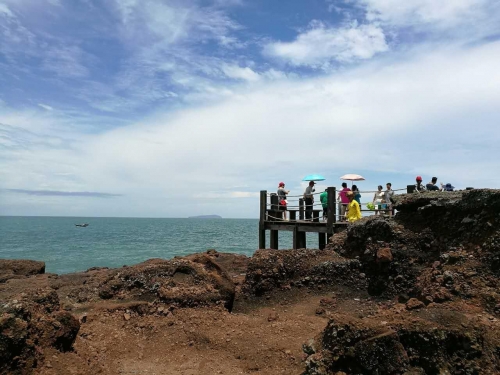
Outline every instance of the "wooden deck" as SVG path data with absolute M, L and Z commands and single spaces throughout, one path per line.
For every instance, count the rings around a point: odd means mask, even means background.
M 302 201 L 299 202 L 300 208 L 297 210 L 287 210 L 290 220 L 285 220 L 277 219 L 282 216 L 283 211 L 279 211 L 276 198 L 271 197 L 269 205 L 267 191 L 260 191 L 260 210 L 259 233 L 259 249 L 271 248 L 272 249 L 278 249 L 278 235 L 279 231 L 293 232 L 293 249 L 307 248 L 306 239 L 306 233 L 318 233 L 318 238 L 319 248 L 324 250 L 328 238 L 335 233 L 346 228 L 347 222 L 337 222 L 336 217 L 337 212 L 336 191 L 335 187 L 328 187 L 328 221 L 321 221 L 320 216 L 323 210 L 312 210 L 312 216 L 311 220 L 304 220 L 305 208 Z M 266 231 L 270 230 L 270 246 L 266 247 Z M 273 207 L 277 209 L 268 209 L 268 206 Z

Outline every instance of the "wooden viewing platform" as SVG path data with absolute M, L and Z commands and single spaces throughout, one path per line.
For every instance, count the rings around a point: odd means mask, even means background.
M 282 215 L 284 211 L 279 209 L 278 196 L 272 193 L 270 197 L 270 202 L 268 205 L 268 195 L 267 191 L 260 191 L 260 209 L 259 232 L 259 249 L 271 248 L 272 249 L 278 249 L 278 235 L 279 231 L 289 231 L 293 232 L 293 249 L 306 248 L 306 232 L 318 233 L 318 241 L 320 249 L 324 249 L 328 238 L 340 230 L 346 227 L 347 222 L 337 222 L 337 195 L 335 187 L 327 187 L 328 199 L 328 217 L 327 221 L 320 221 L 320 215 L 323 210 L 313 209 L 312 220 L 304 220 L 305 208 L 303 199 L 299 199 L 299 209 L 286 209 L 290 216 L 288 220 L 279 219 Z M 266 248 L 266 231 L 270 230 L 270 246 Z M 299 215 L 297 219 L 297 212 Z
M 271 248 L 272 249 L 278 249 L 278 235 L 279 231 L 289 231 L 293 232 L 293 249 L 306 248 L 306 232 L 318 233 L 318 237 L 319 249 L 324 249 L 328 238 L 347 227 L 347 221 L 337 221 L 337 216 L 340 216 L 340 205 L 342 204 L 337 202 L 337 192 L 335 187 L 327 187 L 328 199 L 328 217 L 327 221 L 320 221 L 320 215 L 323 210 L 313 209 L 312 220 L 305 220 L 304 216 L 305 212 L 305 205 L 302 198 L 299 199 L 299 204 L 298 209 L 289 209 L 285 210 L 289 213 L 289 220 L 284 220 L 280 219 L 284 211 L 279 209 L 278 194 L 270 194 L 268 203 L 268 195 L 267 191 L 260 191 L 259 245 L 259 249 Z M 398 189 L 393 191 L 399 191 L 406 190 L 406 193 L 410 194 L 415 192 L 415 185 L 407 185 L 406 189 Z M 388 210 L 379 208 L 374 210 L 370 209 L 366 210 L 361 209 L 362 212 L 377 212 L 382 213 Z M 266 248 L 266 231 L 270 230 L 270 246 Z M 464 190 L 470 190 L 474 188 L 468 187 Z M 297 220 L 297 212 L 299 215 Z

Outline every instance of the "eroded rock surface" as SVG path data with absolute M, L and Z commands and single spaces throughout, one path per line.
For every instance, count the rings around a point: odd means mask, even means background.
M 8 280 L 14 278 L 23 278 L 29 276 L 45 273 L 45 263 L 43 262 L 31 260 L 16 260 L 0 259 L 0 283 L 6 282 Z
M 500 310 L 500 288 L 498 262 L 500 251 L 500 190 L 474 190 L 470 192 L 410 194 L 397 197 L 395 206 L 399 211 L 394 219 L 379 217 L 366 218 L 350 225 L 346 231 L 332 237 L 327 250 L 333 250 L 345 258 L 360 260 L 360 270 L 366 275 L 368 293 L 384 302 L 375 314 L 359 319 L 338 315 L 332 316 L 324 332 L 314 341 L 315 353 L 308 356 L 306 375 L 336 373 L 361 374 L 500 374 L 500 327 L 498 321 Z M 335 308 L 324 313 L 335 314 Z

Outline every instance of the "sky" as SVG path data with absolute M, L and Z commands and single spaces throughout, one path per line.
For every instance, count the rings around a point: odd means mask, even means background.
M 306 174 L 319 173 L 327 178 L 316 187 L 340 186 L 343 173 L 358 173 L 366 179 L 357 185 L 365 191 L 390 181 L 395 189 L 405 188 L 420 174 L 426 183 L 434 176 L 457 187 L 500 187 L 500 3 L 496 0 L 5 0 L 0 0 L 0 215 L 20 215 L 142 217 L 183 217 L 213 213 L 230 218 L 258 218 L 259 190 L 275 191 L 282 180 L 295 196 L 302 194 L 306 185 L 301 180 Z M 371 194 L 366 192 L 361 200 L 371 201 Z

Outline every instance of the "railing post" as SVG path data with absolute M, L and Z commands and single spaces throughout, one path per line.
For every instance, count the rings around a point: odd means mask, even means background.
M 304 202 L 303 198 L 300 198 L 299 201 L 299 220 L 304 220 Z
M 336 188 L 334 187 L 328 187 L 327 189 L 328 207 L 327 230 L 328 230 L 327 237 L 329 238 L 334 233 L 333 226 L 336 222 Z
M 266 247 L 265 224 L 266 217 L 267 203 L 267 192 L 266 190 L 262 190 L 261 192 L 260 190 L 260 208 L 259 231 L 259 249 L 265 249 Z

